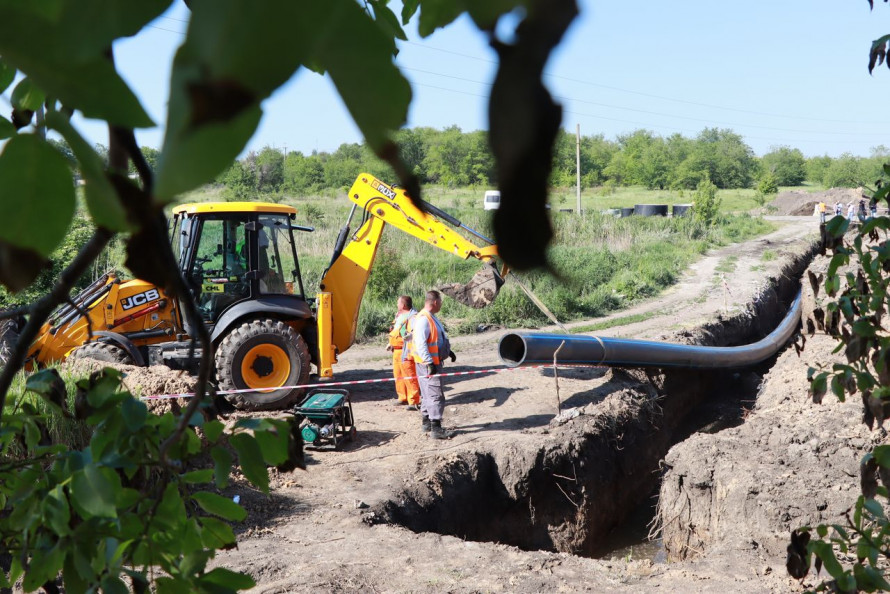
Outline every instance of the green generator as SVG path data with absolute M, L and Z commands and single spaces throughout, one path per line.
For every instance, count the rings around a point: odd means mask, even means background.
M 310 391 L 302 402 L 294 408 L 293 412 L 300 422 L 301 435 L 306 446 L 319 447 L 332 446 L 335 450 L 342 441 L 353 441 L 356 435 L 356 431 L 350 398 L 348 390 L 323 388 Z

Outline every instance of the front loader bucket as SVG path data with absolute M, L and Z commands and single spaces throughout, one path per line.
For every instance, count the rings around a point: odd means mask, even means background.
M 477 309 L 483 308 L 491 304 L 497 296 L 504 280 L 493 265 L 487 264 L 473 276 L 471 280 L 466 284 L 455 283 L 439 287 L 440 291 L 446 295 L 467 306 Z

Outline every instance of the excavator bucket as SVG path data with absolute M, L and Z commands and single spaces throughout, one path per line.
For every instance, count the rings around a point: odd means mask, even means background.
M 497 296 L 500 289 L 504 282 L 494 265 L 487 264 L 476 273 L 469 282 L 465 284 L 455 283 L 439 287 L 440 291 L 446 295 L 467 306 L 477 309 L 483 308 L 491 304 Z

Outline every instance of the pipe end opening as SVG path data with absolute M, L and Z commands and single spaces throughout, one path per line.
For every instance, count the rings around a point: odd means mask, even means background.
M 501 338 L 498 349 L 500 357 L 503 363 L 509 367 L 515 367 L 521 364 L 526 355 L 526 347 L 524 339 L 519 334 L 507 334 Z

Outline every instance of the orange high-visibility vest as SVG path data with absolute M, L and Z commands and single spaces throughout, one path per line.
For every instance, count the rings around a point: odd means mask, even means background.
M 406 312 L 395 317 L 392 329 L 389 333 L 388 337 L 389 341 L 389 345 L 396 349 L 402 349 L 404 345 L 404 340 L 401 334 L 401 329 L 405 327 L 411 317 L 413 317 L 410 312 Z
M 416 317 L 422 315 L 426 317 L 428 321 L 430 329 L 430 334 L 426 341 L 428 350 L 434 364 L 440 365 L 439 350 L 439 339 L 437 326 L 431 314 L 427 310 L 423 309 L 417 315 L 412 317 L 408 323 L 408 333 L 412 335 L 412 339 L 409 344 L 409 352 L 416 363 L 424 363 L 416 353 L 413 344 L 413 322 Z

